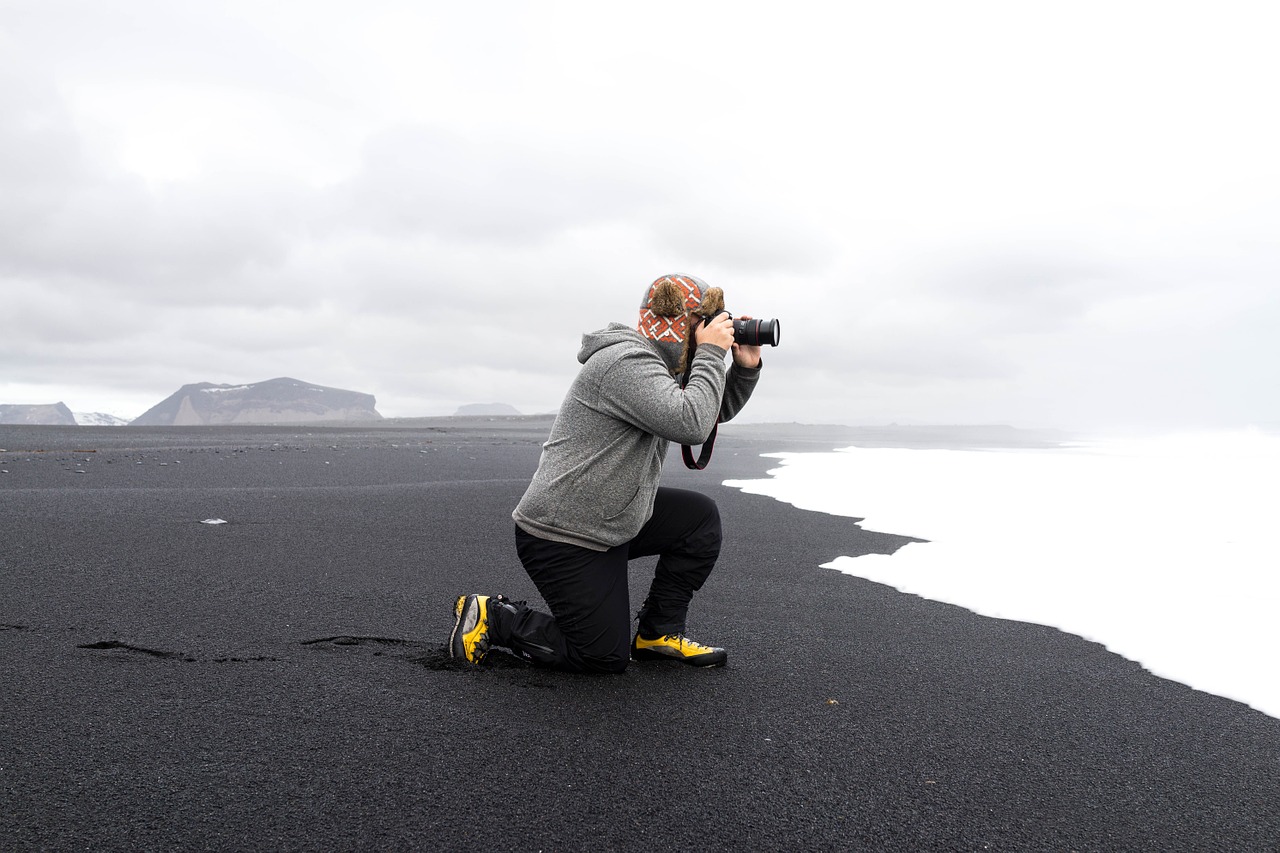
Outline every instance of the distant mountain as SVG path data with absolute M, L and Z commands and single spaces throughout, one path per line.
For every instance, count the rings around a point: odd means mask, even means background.
M 54 404 L 30 405 L 20 405 L 0 404 L 0 424 L 55 425 L 76 425 L 76 420 L 70 409 L 62 401 Z
M 91 413 L 75 412 L 74 415 L 75 422 L 79 425 L 100 426 L 116 426 L 127 425 L 130 421 L 124 418 L 109 414 L 97 412 Z
M 518 416 L 522 413 L 508 404 L 499 403 L 464 404 L 455 412 L 455 416 Z
M 375 408 L 375 397 L 368 394 L 320 386 L 286 377 L 237 386 L 206 383 L 186 385 L 173 394 L 132 421 L 132 425 L 191 425 L 309 423 L 332 421 L 375 420 L 382 418 Z

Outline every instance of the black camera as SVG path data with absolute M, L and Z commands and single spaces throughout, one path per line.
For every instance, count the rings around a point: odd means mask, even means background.
M 704 325 L 709 324 L 718 314 L 725 314 L 729 316 L 733 324 L 735 342 L 741 345 L 756 346 L 768 345 L 775 347 L 780 344 L 780 322 L 775 319 L 734 319 L 730 313 L 722 310 L 715 315 L 704 319 Z

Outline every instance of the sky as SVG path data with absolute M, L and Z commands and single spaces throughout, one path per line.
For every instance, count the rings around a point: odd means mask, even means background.
M 1275 109 L 1280 13 L 1273 4 L 1219 2 L 585 3 L 88 0 L 0 0 L 0 403 L 54 403 L 133 418 L 189 382 L 246 383 L 282 376 L 374 394 L 385 417 L 448 415 L 465 403 L 505 402 L 526 413 L 554 411 L 575 372 L 580 335 L 613 321 L 634 324 L 647 283 L 668 272 L 689 273 L 723 288 L 731 312 L 781 320 L 783 337 L 742 420 L 861 424 L 1003 424 L 1083 430 L 1150 430 L 1280 425 L 1280 111 Z

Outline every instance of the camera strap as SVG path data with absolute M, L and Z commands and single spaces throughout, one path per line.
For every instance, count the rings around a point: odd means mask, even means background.
M 692 447 L 688 445 L 682 445 L 682 458 L 687 468 L 693 470 L 702 470 L 706 468 L 711 458 L 718 429 L 719 416 L 716 420 L 709 435 L 703 442 L 701 452 L 696 460 L 694 459 Z M 686 369 L 681 379 L 681 389 L 685 388 L 690 377 L 691 369 Z
M 695 470 L 702 470 L 706 468 L 711 458 L 719 422 L 718 417 L 713 429 L 702 445 L 702 449 L 698 459 L 694 459 L 691 445 L 682 445 L 682 458 L 687 468 Z

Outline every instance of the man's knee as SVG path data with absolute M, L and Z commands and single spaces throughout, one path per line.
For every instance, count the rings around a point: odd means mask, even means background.
M 622 674 L 626 669 L 630 660 L 629 649 L 626 655 L 611 654 L 601 657 L 584 657 L 581 662 L 587 672 L 603 674 Z
M 598 632 L 588 641 L 577 646 L 572 653 L 576 663 L 582 671 L 593 673 L 610 674 L 621 673 L 625 671 L 630 660 L 632 641 L 629 612 L 624 611 L 605 625 L 597 625 Z
M 714 500 L 705 495 L 698 494 L 695 505 L 699 521 L 686 540 L 686 547 L 692 550 L 711 555 L 718 554 L 722 540 L 722 525 L 718 506 Z
M 687 491 L 684 495 L 686 503 L 686 510 L 691 516 L 700 517 L 705 524 L 713 524 L 718 528 L 720 521 L 720 516 L 717 503 L 709 496 L 699 492 Z

